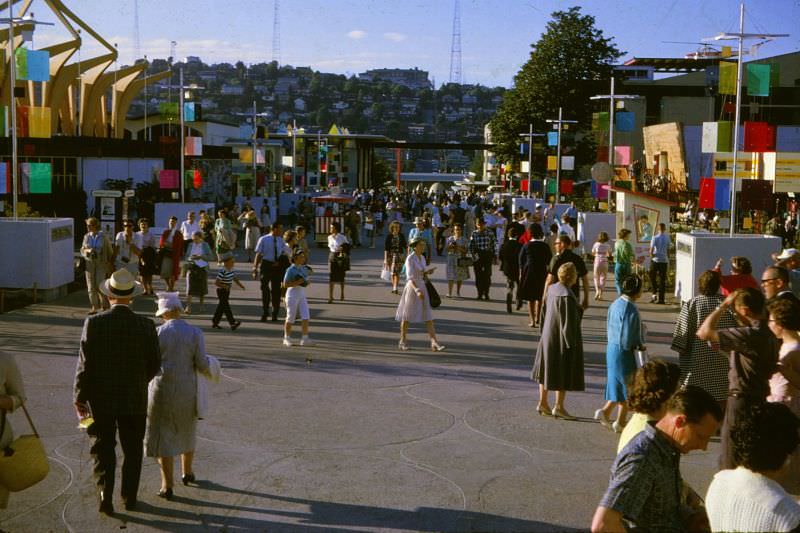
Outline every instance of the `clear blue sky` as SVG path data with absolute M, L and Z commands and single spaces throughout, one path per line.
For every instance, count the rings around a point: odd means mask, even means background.
M 540 36 L 553 11 L 580 4 L 584 12 L 596 16 L 596 23 L 626 53 L 622 60 L 632 57 L 680 57 L 700 46 L 692 44 L 670 44 L 663 41 L 694 41 L 738 28 L 738 2 L 733 0 L 598 0 L 566 2 L 551 0 L 461 0 L 461 33 L 463 82 L 510 86 L 515 73 L 527 59 L 531 44 Z M 438 84 L 448 81 L 454 0 L 282 0 L 280 22 L 281 63 L 311 67 L 325 72 L 357 73 L 369 68 L 390 67 L 417 67 L 429 71 Z M 177 41 L 177 57 L 200 56 L 206 63 L 243 60 L 247 64 L 272 60 L 273 0 L 139 0 L 141 52 L 151 58 L 169 56 L 169 41 Z M 800 0 L 749 0 L 746 7 L 746 31 L 793 34 L 762 46 L 758 58 L 800 50 Z M 66 4 L 110 42 L 119 44 L 122 63 L 131 63 L 134 57 L 134 0 L 66 0 Z M 37 31 L 36 48 L 59 41 L 59 30 L 43 27 Z M 56 20 L 41 0 L 33 2 L 38 20 Z M 87 42 L 86 57 L 99 48 Z

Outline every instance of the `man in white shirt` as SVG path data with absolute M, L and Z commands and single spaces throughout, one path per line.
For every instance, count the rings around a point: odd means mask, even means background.
M 563 214 L 561 224 L 559 225 L 559 229 L 558 231 L 559 235 L 565 235 L 569 236 L 571 241 L 575 241 L 576 239 L 575 232 L 573 228 L 569 223 L 569 216 L 565 213 Z
M 260 275 L 262 299 L 262 312 L 261 321 L 266 322 L 272 304 L 271 320 L 277 323 L 281 297 L 281 283 L 286 270 L 290 264 L 290 259 L 292 251 L 283 239 L 282 234 L 282 226 L 281 222 L 274 222 L 271 228 L 271 233 L 260 237 L 257 242 L 255 250 L 256 254 L 253 266 L 252 274 L 254 279 L 258 279 L 259 271 Z
M 185 220 L 181 223 L 180 230 L 183 236 L 184 242 L 190 242 L 192 239 L 195 232 L 200 231 L 199 223 L 195 219 L 195 212 L 190 210 L 187 214 L 187 220 Z

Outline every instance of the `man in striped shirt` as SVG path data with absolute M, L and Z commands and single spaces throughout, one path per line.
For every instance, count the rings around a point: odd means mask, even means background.
M 234 282 L 240 289 L 244 290 L 244 286 L 239 280 L 234 270 L 235 259 L 232 253 L 228 252 L 221 257 L 224 266 L 219 271 L 215 281 L 216 290 L 218 298 L 218 303 L 212 321 L 212 327 L 216 329 L 221 329 L 219 323 L 224 313 L 230 325 L 231 330 L 235 330 L 241 325 L 241 321 L 236 321 L 229 303 L 230 292 Z

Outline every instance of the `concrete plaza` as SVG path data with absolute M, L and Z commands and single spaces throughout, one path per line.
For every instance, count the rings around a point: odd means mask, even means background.
M 282 347 L 282 322 L 261 324 L 259 284 L 248 277 L 249 265 L 238 263 L 247 291 L 233 293 L 234 313 L 245 322 L 239 331 L 210 329 L 215 297 L 188 320 L 204 329 L 208 353 L 221 358 L 223 381 L 211 387 L 211 415 L 199 423 L 195 468 L 199 486 L 176 485 L 174 501 L 158 499 L 159 471 L 154 458 L 145 458 L 137 511 L 126 512 L 115 494 L 116 517 L 98 515 L 87 436 L 77 426 L 72 404 L 72 383 L 81 328 L 89 304 L 84 291 L 0 316 L 0 348 L 14 354 L 24 376 L 30 410 L 51 459 L 51 474 L 39 485 L 11 496 L 9 509 L 0 512 L 0 529 L 12 532 L 169 531 L 585 531 L 607 484 L 617 437 L 590 418 L 602 401 L 605 378 L 605 313 L 613 288 L 609 285 L 605 302 L 593 302 L 584 320 L 586 392 L 567 395 L 567 409 L 582 419 L 572 423 L 539 416 L 534 410 L 539 392 L 529 378 L 537 337 L 523 312 L 505 313 L 503 276 L 495 271 L 491 302 L 476 301 L 474 284 L 466 282 L 461 299 L 443 299 L 442 307 L 434 311 L 437 330 L 446 352 L 431 353 L 422 326 L 412 327 L 409 352 L 397 351 L 398 325 L 394 320 L 397 298 L 379 278 L 381 251 L 355 249 L 344 302 L 327 303 L 327 269 L 324 250 L 315 248 L 311 262 L 317 271 L 307 293 L 311 296 L 313 348 Z M 678 306 L 651 306 L 648 293 L 639 307 L 649 328 L 648 344 L 652 355 L 675 359 L 668 347 Z M 711 479 L 717 443 L 706 452 L 694 452 L 682 459 L 684 477 L 703 495 Z M 436 257 L 439 268 L 433 278 L 440 293 L 446 295 L 444 260 Z M 136 299 L 134 310 L 151 316 L 155 308 L 152 297 Z M 18 411 L 10 419 L 17 434 L 27 432 L 25 419 Z

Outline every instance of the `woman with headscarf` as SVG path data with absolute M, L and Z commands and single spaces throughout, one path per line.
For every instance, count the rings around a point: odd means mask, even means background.
M 574 263 L 565 263 L 557 270 L 558 282 L 550 285 L 547 290 L 544 320 L 533 367 L 532 378 L 539 383 L 540 398 L 536 411 L 543 416 L 551 416 L 567 420 L 577 420 L 563 407 L 567 391 L 584 391 L 584 371 L 581 326 L 582 309 L 570 287 L 576 283 L 578 275 Z M 555 406 L 551 409 L 549 403 L 549 394 L 550 390 L 555 391 Z
M 429 296 L 425 283 L 425 277 L 434 271 L 436 267 L 427 268 L 427 264 L 423 254 L 427 244 L 424 238 L 418 237 L 409 244 L 413 252 L 406 258 L 405 267 L 407 282 L 403 291 L 396 313 L 396 320 L 400 322 L 400 340 L 398 346 L 400 350 L 404 351 L 408 350 L 407 337 L 409 323 L 425 322 L 430 341 L 431 350 L 436 352 L 444 350 L 444 346 L 437 342 Z
M 168 292 L 174 292 L 174 285 L 180 274 L 180 263 L 183 256 L 183 237 L 178 228 L 178 221 L 177 217 L 173 216 L 169 220 L 169 227 L 163 233 L 160 239 L 159 246 L 159 255 L 161 262 L 161 268 L 160 273 L 161 277 L 166 283 Z
M 187 485 L 196 481 L 192 463 L 196 446 L 197 402 L 197 387 L 198 373 L 209 374 L 209 361 L 205 351 L 204 335 L 200 329 L 189 324 L 181 318 L 182 307 L 177 293 L 158 293 L 158 308 L 155 315 L 164 319 L 164 324 L 157 328 L 161 355 L 161 372 L 149 383 L 147 421 L 145 439 L 146 456 L 158 458 L 161 472 L 161 487 L 157 496 L 170 500 L 173 496 L 174 456 L 181 455 L 182 483 Z
M 617 433 L 621 432 L 626 424 L 628 389 L 636 369 L 635 350 L 645 350 L 640 314 L 634 302 L 641 296 L 643 285 L 641 278 L 634 274 L 628 274 L 620 283 L 622 295 L 609 306 L 607 317 L 607 343 L 606 358 L 607 382 L 605 390 L 605 405 L 595 412 L 594 418 Z M 618 418 L 611 424 L 610 415 L 615 406 L 619 407 Z

